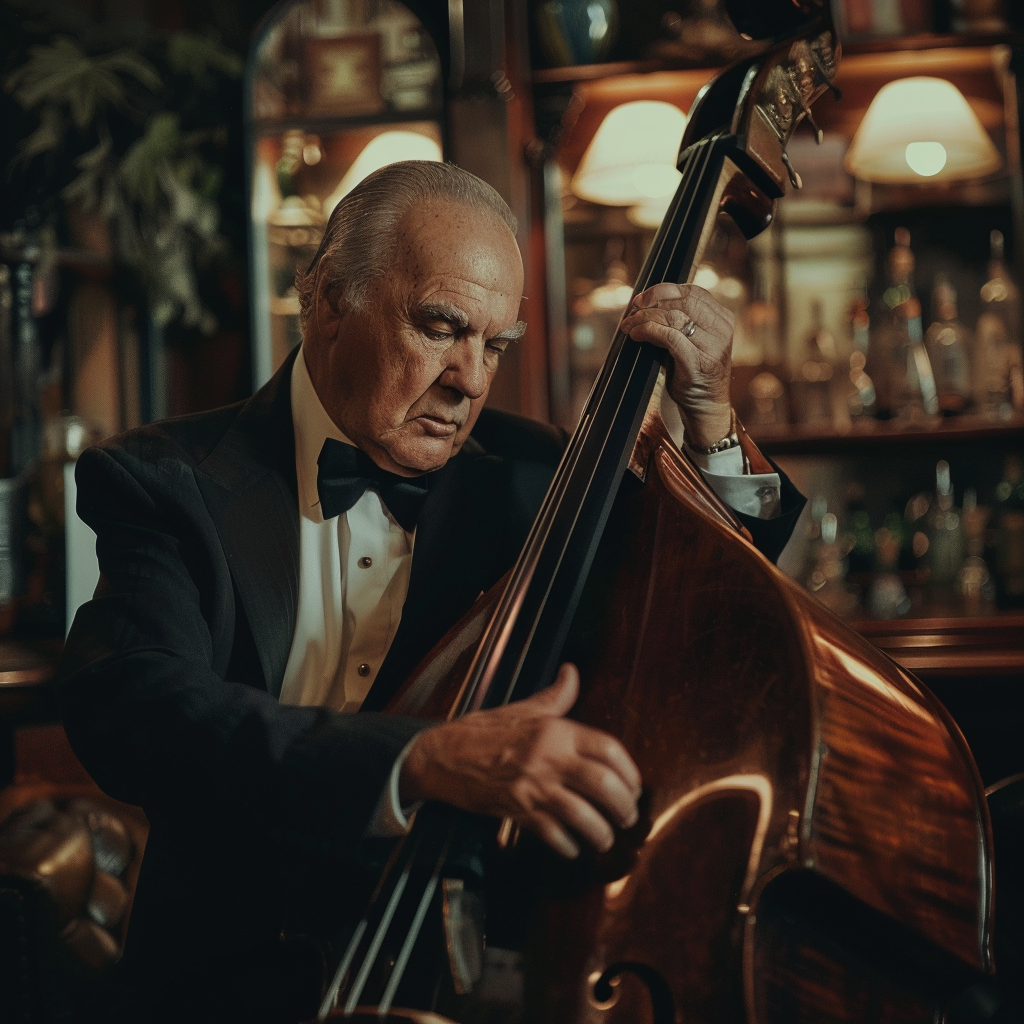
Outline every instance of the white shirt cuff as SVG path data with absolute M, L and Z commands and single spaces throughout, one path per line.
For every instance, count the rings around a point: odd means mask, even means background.
M 709 455 L 690 452 L 690 456 L 701 471 L 705 479 L 723 502 L 735 510 L 759 519 L 770 519 L 778 515 L 781 503 L 781 481 L 778 473 L 744 474 L 745 462 L 741 447 L 735 447 Z
M 748 474 L 742 449 L 738 446 L 706 456 L 687 449 L 687 453 L 700 470 L 706 481 L 725 504 L 737 511 L 762 519 L 769 519 L 778 515 L 781 505 L 781 481 L 778 473 Z M 665 390 L 662 395 L 661 410 L 664 423 L 675 444 L 682 450 L 684 439 L 684 429 L 678 407 Z
M 419 801 L 405 807 L 401 805 L 399 797 L 399 783 L 401 768 L 417 737 L 414 737 L 403 749 L 394 762 L 387 784 L 381 794 L 366 833 L 368 838 L 399 838 L 407 833 L 411 825 L 413 817 L 421 805 Z

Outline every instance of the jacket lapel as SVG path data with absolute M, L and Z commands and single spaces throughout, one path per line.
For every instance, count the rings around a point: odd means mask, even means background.
M 405 679 L 440 638 L 450 629 L 475 601 L 499 576 L 508 505 L 504 498 L 508 490 L 503 460 L 488 454 L 471 438 L 460 453 L 435 475 L 418 522 L 409 589 L 397 634 L 361 710 L 376 711 L 383 709 Z
M 299 521 L 290 394 L 290 371 L 295 357 L 294 351 L 270 382 L 246 402 L 232 426 L 197 471 L 199 486 L 216 525 L 232 576 L 249 623 L 268 691 L 278 697 L 294 631 L 298 601 Z

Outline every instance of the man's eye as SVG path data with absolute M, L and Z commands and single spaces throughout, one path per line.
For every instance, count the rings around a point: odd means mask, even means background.
M 504 353 L 508 346 L 508 341 L 503 340 L 501 341 L 492 341 L 487 343 L 487 348 L 491 351 L 499 355 Z
M 427 327 L 429 328 L 424 328 L 424 332 L 429 339 L 436 341 L 449 341 L 454 337 L 451 331 Z

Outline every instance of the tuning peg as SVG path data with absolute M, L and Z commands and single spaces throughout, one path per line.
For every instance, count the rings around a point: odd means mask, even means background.
M 792 185 L 795 189 L 802 189 L 803 185 L 801 176 L 796 170 L 791 161 L 787 151 L 783 149 L 782 156 L 782 160 L 787 169 L 790 181 Z
M 814 134 L 815 139 L 818 146 L 822 143 L 824 136 L 823 132 L 814 120 L 813 115 L 810 109 L 806 107 L 804 107 L 806 118 Z

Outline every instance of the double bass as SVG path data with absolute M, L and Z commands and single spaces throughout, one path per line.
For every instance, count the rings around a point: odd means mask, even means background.
M 390 711 L 444 719 L 522 698 L 551 683 L 560 662 L 574 660 L 584 681 L 573 716 L 622 740 L 645 780 L 641 820 L 606 853 L 564 865 L 505 821 L 492 839 L 507 913 L 513 910 L 521 1020 L 530 1024 L 798 1024 L 802 1022 L 932 1022 L 970 981 L 992 972 L 992 859 L 984 793 L 964 741 L 945 711 L 920 683 L 851 630 L 756 551 L 740 523 L 671 441 L 657 411 L 663 355 L 619 331 L 515 567 L 448 635 L 393 699 Z M 662 281 L 690 281 L 719 218 L 728 216 L 749 239 L 772 223 L 776 201 L 799 179 L 786 154 L 790 136 L 835 78 L 841 50 L 825 0 L 726 0 L 736 28 L 750 38 L 770 40 L 762 52 L 725 70 L 698 95 L 678 154 L 681 182 L 633 293 Z M 486 1019 L 466 995 L 441 1017 L 430 1007 L 403 1010 L 437 905 L 450 917 L 459 887 L 449 877 L 452 854 L 479 825 L 449 808 L 427 805 L 391 858 L 365 914 L 341 950 L 318 1020 L 360 1016 L 416 1023 Z M 744 436 L 743 447 L 754 469 L 762 458 Z

